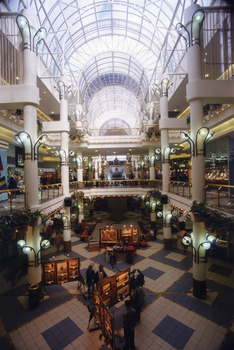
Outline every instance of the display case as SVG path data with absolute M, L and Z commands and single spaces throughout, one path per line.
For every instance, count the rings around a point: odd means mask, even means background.
M 100 238 L 101 244 L 115 244 L 118 238 L 118 233 L 117 229 L 110 228 L 100 229 Z
M 67 261 L 60 261 L 62 262 L 57 262 L 57 283 L 61 283 L 68 282 L 68 276 Z
M 139 229 L 136 227 L 132 227 L 134 228 L 124 228 L 120 230 L 120 238 L 123 243 L 124 244 L 133 243 L 131 242 L 137 243 L 139 239 Z
M 52 263 L 48 262 L 43 264 L 43 268 L 44 282 L 47 284 L 51 284 L 55 283 L 55 263 L 51 262 Z
M 67 259 L 50 262 L 43 262 L 42 266 L 43 270 L 43 274 L 42 278 L 44 285 L 55 284 L 65 283 L 65 282 L 77 280 L 78 281 L 80 274 L 80 265 L 79 258 L 75 258 L 73 259 Z
M 68 262 L 68 275 L 69 281 L 71 281 L 77 278 L 78 278 L 79 274 L 79 263 L 78 259 L 69 259 Z
M 102 299 L 105 304 L 105 306 L 111 307 L 128 296 L 130 295 L 130 268 L 128 268 L 116 274 L 97 283 L 97 289 L 98 293 Z

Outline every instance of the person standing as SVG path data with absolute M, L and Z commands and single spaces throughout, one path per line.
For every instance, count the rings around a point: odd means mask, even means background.
M 92 296 L 94 292 L 95 275 L 93 268 L 94 267 L 90 264 L 88 267 L 88 269 L 86 271 L 86 282 L 88 286 L 88 299 L 90 299 L 90 291 L 92 287 Z
M 96 283 L 100 281 L 101 281 L 107 277 L 107 275 L 105 271 L 104 270 L 103 265 L 101 265 L 100 264 L 99 269 L 96 273 L 95 275 L 95 279 Z
M 58 231 L 56 234 L 55 239 L 54 237 L 54 242 L 57 247 L 57 252 L 59 252 L 59 248 L 62 241 L 62 236 L 61 231 Z
M 144 300 L 144 293 L 143 289 L 136 280 L 135 285 L 135 289 L 131 297 L 132 303 L 133 308 L 136 310 L 137 317 L 137 321 L 140 322 L 141 308 L 143 304 Z
M 124 349 L 127 350 L 129 350 L 129 346 L 131 350 L 134 350 L 135 348 L 135 327 L 137 323 L 137 317 L 136 310 L 132 308 L 132 304 L 131 300 L 126 300 L 125 303 L 126 310 L 125 311 L 123 314 L 124 335 L 125 341 L 125 345 Z
M 85 231 L 86 227 L 86 221 L 85 223 L 84 219 L 83 218 L 81 222 L 80 226 L 81 224 L 81 229 L 82 233 Z

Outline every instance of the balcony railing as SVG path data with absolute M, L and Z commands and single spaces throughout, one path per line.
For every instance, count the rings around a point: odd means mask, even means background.
M 116 180 L 106 181 L 102 180 L 84 181 L 73 181 L 69 183 L 69 189 L 70 193 L 80 190 L 86 192 L 89 197 L 88 190 L 94 190 L 99 192 L 101 196 L 105 196 L 105 191 L 106 189 L 111 196 L 111 189 L 116 192 L 116 190 L 125 188 L 132 189 L 132 193 L 134 194 L 134 189 L 140 189 L 144 190 L 144 193 L 151 189 L 162 191 L 162 180 L 131 180 Z M 205 188 L 205 200 L 206 204 L 234 214 L 234 190 L 234 186 L 215 184 L 207 184 Z M 6 190 L 0 191 L 0 214 L 5 214 L 24 208 L 26 204 L 26 195 L 25 190 L 21 188 L 21 189 Z M 48 201 L 63 195 L 63 188 L 60 182 L 57 184 L 49 184 L 51 185 L 38 186 L 38 196 L 40 204 Z M 192 199 L 192 184 L 187 182 L 175 181 L 170 181 L 170 185 L 169 192 L 182 197 Z M 1 195 L 7 192 L 7 199 L 1 199 Z

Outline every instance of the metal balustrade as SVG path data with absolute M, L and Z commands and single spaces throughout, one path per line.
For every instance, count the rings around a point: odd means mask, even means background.
M 69 188 L 70 194 L 79 190 L 84 191 L 95 190 L 95 193 L 100 193 L 100 196 L 106 195 L 104 190 L 109 189 L 108 195 L 111 195 L 111 189 L 116 192 L 120 188 L 122 192 L 125 188 L 131 189 L 134 196 L 134 189 L 138 190 L 139 194 L 139 189 L 146 190 L 151 190 L 153 189 L 162 191 L 162 180 L 134 179 L 132 180 L 110 180 L 106 181 L 102 180 L 82 181 L 73 181 L 69 183 Z M 207 183 L 205 189 L 205 203 L 209 206 L 223 210 L 234 214 L 234 186 Z M 24 208 L 26 201 L 26 195 L 24 187 L 17 189 L 0 191 L 0 214 L 5 214 Z M 56 184 L 50 184 L 42 186 L 38 186 L 38 192 L 39 204 L 50 201 L 54 198 L 59 197 L 63 195 L 63 188 L 61 183 Z M 188 182 L 174 181 L 170 181 L 169 186 L 169 192 L 178 196 L 188 198 L 192 200 L 192 184 Z M 9 198 L 1 200 L 1 194 L 7 193 L 8 197 Z

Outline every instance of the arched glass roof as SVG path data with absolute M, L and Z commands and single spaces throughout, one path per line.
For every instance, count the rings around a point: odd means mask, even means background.
M 19 11 L 28 5 L 37 14 L 40 25 L 46 28 L 48 33 L 46 40 L 39 48 L 39 53 L 51 73 L 57 78 L 62 74 L 68 76 L 72 85 L 81 91 L 88 112 L 83 122 L 96 129 L 108 124 L 108 119 L 115 120 L 124 120 L 131 127 L 138 125 L 143 121 L 142 104 L 149 86 L 158 81 L 158 76 L 165 71 L 169 73 L 173 72 L 179 63 L 185 49 L 184 42 L 177 37 L 176 24 L 183 21 L 184 10 L 191 4 L 191 0 L 43 0 L 13 1 L 7 0 L 12 11 Z M 193 1 L 202 6 L 213 4 L 212 0 L 197 0 Z M 122 127 L 126 127 L 124 121 Z

